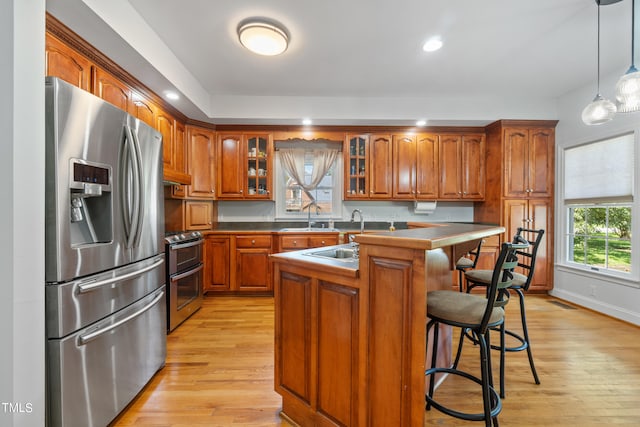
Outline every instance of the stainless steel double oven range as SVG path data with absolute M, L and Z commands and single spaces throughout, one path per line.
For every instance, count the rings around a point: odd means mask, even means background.
M 203 296 L 203 239 L 201 233 L 197 231 L 189 232 L 168 233 L 165 238 L 165 242 L 167 297 L 167 324 L 168 332 L 172 331 L 185 320 L 201 307 Z

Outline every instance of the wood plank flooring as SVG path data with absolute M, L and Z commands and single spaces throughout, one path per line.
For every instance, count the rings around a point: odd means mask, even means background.
M 168 336 L 168 353 L 166 365 L 111 426 L 290 426 L 279 415 L 281 399 L 273 390 L 273 299 L 268 297 L 214 297 L 205 297 L 203 308 Z M 536 385 L 530 372 L 525 352 L 507 354 L 507 393 L 499 419 L 501 426 L 567 426 L 640 425 L 640 328 L 598 314 L 585 309 L 561 303 L 551 297 L 528 295 L 526 301 L 534 358 L 542 384 Z M 451 378 L 443 383 L 441 402 L 447 404 L 456 403 L 459 410 L 480 411 L 479 388 L 463 380 Z M 453 419 L 435 410 L 427 411 L 425 425 L 464 426 L 480 424 Z M 472 372 L 478 368 L 478 349 L 466 343 L 460 366 Z M 507 324 L 517 331 L 517 297 L 508 307 Z M 497 376 L 497 352 L 493 352 Z

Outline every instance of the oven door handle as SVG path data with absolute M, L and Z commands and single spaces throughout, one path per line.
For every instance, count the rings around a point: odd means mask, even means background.
M 203 244 L 203 240 L 202 239 L 191 242 L 184 243 L 178 244 L 174 244 L 169 246 L 171 251 L 187 248 Z
M 170 279 L 172 282 L 177 281 L 194 274 L 198 272 L 203 269 L 204 264 L 200 264 L 199 266 L 193 269 L 188 270 L 180 274 L 171 276 Z
M 159 295 L 154 298 L 149 304 L 132 314 L 106 327 L 84 335 L 81 335 L 78 339 L 79 345 L 85 345 L 89 342 L 110 331 L 117 328 L 122 325 L 138 317 L 150 309 L 154 306 L 161 300 L 165 293 L 163 290 Z
M 120 276 L 114 277 L 107 279 L 94 282 L 89 282 L 78 285 L 78 293 L 86 293 L 94 290 L 98 288 L 112 284 L 121 281 L 130 279 L 139 276 L 148 272 L 154 269 L 159 266 L 164 262 L 164 258 L 160 258 L 159 260 L 149 266 L 145 267 L 140 270 L 133 271 L 129 273 L 124 274 Z

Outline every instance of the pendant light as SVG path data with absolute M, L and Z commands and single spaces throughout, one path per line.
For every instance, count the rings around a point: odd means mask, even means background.
M 616 85 L 616 98 L 618 106 L 617 110 L 624 113 L 629 112 L 635 112 L 640 110 L 640 71 L 637 70 L 634 63 L 634 49 L 635 45 L 634 41 L 635 37 L 635 0 L 632 0 L 632 16 L 631 23 L 632 27 L 631 32 L 631 66 L 627 71 L 618 81 Z
M 582 119 L 585 124 L 590 125 L 599 125 L 611 120 L 616 115 L 616 107 L 614 103 L 604 98 L 600 95 L 600 10 L 601 0 L 596 0 L 597 6 L 597 94 L 591 103 L 586 106 L 582 113 Z

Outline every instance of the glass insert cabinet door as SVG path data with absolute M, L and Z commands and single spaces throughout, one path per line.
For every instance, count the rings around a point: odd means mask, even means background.
M 247 189 L 246 196 L 252 198 L 262 198 L 269 199 L 271 195 L 270 175 L 272 171 L 270 169 L 271 164 L 270 159 L 271 153 L 268 135 L 246 135 L 247 145 L 247 172 L 246 170 Z
M 369 194 L 368 173 L 368 156 L 369 158 L 368 141 L 369 137 L 366 135 L 348 135 L 348 149 L 345 154 L 345 169 L 346 182 L 345 191 L 345 199 L 359 199 L 368 198 Z

